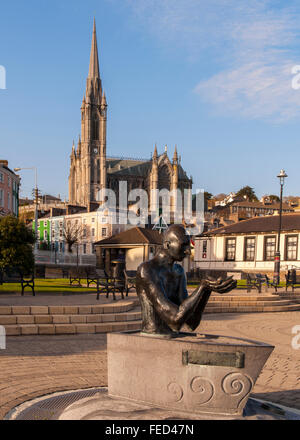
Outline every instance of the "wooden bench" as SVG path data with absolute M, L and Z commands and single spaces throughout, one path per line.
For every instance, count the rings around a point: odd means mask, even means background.
M 122 279 L 111 277 L 108 276 L 105 270 L 101 269 L 97 269 L 98 276 L 97 287 L 97 300 L 99 300 L 100 293 L 106 293 L 106 297 L 107 299 L 110 292 L 113 294 L 113 299 L 116 300 L 116 298 L 115 294 L 118 290 L 121 294 L 123 300 L 124 298 L 124 294 L 123 294 L 125 287 L 124 279 Z
M 88 288 L 90 285 L 91 284 L 96 284 L 96 287 L 100 276 L 100 271 L 93 267 L 86 267 L 84 270 L 86 276 L 87 286 Z
M 129 293 L 130 289 L 136 289 L 136 275 L 137 271 L 132 270 L 128 271 L 129 270 L 124 270 L 125 282 L 125 286 L 126 296 L 128 296 L 128 291 Z
M 258 293 L 261 293 L 262 289 L 262 285 L 263 287 L 264 285 L 267 292 L 269 288 L 274 288 L 276 293 L 279 288 L 281 288 L 282 287 L 272 282 L 266 274 L 256 273 L 248 273 L 247 276 L 247 292 L 250 292 L 252 288 L 253 289 L 257 289 Z
M 86 277 L 86 273 L 85 272 L 82 268 L 77 267 L 69 270 L 69 275 L 70 285 L 73 285 L 73 283 L 77 283 L 77 287 L 81 287 L 81 279 Z
M 257 293 L 261 293 L 262 280 L 260 276 L 261 275 L 257 276 L 258 274 L 251 273 L 247 273 L 246 278 L 247 286 L 247 291 L 248 293 L 253 289 L 255 289 L 259 292 Z
M 295 288 L 300 287 L 300 274 L 297 274 L 296 270 L 294 269 L 290 269 L 292 270 L 288 270 L 287 274 L 285 275 L 286 281 L 286 291 L 287 291 L 289 286 L 291 286 L 293 293 Z
M 35 295 L 35 280 L 34 273 L 28 273 L 20 268 L 8 268 L 3 271 L 0 271 L 0 284 L 13 283 L 20 283 L 21 285 L 21 294 L 23 297 L 25 289 L 27 287 L 28 287 L 32 289 L 32 293 L 34 297 Z

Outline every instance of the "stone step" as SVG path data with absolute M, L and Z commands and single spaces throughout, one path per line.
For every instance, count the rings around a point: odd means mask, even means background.
M 6 335 L 9 336 L 34 335 L 51 335 L 74 334 L 81 334 L 102 333 L 126 331 L 137 331 L 141 329 L 141 320 L 133 320 L 135 321 L 117 322 L 97 323 L 61 324 L 35 324 L 5 325 Z
M 24 324 L 28 325 L 51 324 L 83 324 L 96 323 L 115 322 L 119 322 L 132 321 L 141 319 L 141 312 L 126 312 L 122 313 L 116 313 L 94 314 L 90 314 L 82 315 L 84 314 L 66 315 L 67 314 L 59 315 L 0 315 L 0 325 L 20 325 Z
M 98 314 L 106 314 L 127 312 L 136 306 L 136 301 L 127 301 L 122 303 L 116 304 L 92 305 L 56 306 L 0 306 L 0 315 L 47 315 L 70 315 L 70 314 L 74 315 L 79 314 L 77 315 Z
M 294 303 L 290 300 L 278 300 L 274 301 L 214 301 L 212 302 L 208 301 L 207 306 L 208 307 L 235 307 L 242 306 L 240 307 L 249 306 L 277 306 L 288 305 Z
M 279 312 L 296 311 L 300 310 L 300 304 L 291 304 L 287 305 L 279 306 L 281 305 L 265 306 L 239 306 L 233 307 L 235 306 L 223 307 L 224 306 L 216 307 L 206 307 L 204 313 L 241 313 L 264 312 Z
M 282 298 L 276 295 L 246 295 L 242 296 L 234 295 L 225 295 L 223 296 L 219 294 L 212 294 L 209 299 L 209 302 L 216 301 L 251 301 L 255 302 L 256 301 L 276 301 L 281 299 Z

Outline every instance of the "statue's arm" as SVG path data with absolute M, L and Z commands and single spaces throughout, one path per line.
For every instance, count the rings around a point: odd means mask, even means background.
M 212 292 L 213 291 L 221 294 L 226 293 L 230 291 L 236 287 L 236 281 L 230 277 L 225 280 L 220 279 L 214 280 L 205 279 L 201 282 L 200 286 L 202 286 L 202 294 L 200 299 L 192 314 L 190 316 L 186 322 L 187 326 L 192 330 L 195 330 L 199 325 L 201 321 L 202 315 Z

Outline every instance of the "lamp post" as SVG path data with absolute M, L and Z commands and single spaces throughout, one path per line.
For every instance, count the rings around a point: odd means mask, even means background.
M 278 233 L 277 244 L 277 248 L 275 253 L 274 266 L 274 276 L 273 280 L 274 284 L 279 285 L 280 281 L 280 239 L 282 220 L 282 204 L 284 180 L 287 176 L 288 177 L 284 170 L 282 169 L 277 177 L 279 178 L 280 182 L 280 201 L 279 220 Z
M 13 171 L 17 172 L 21 170 L 23 170 L 30 169 L 35 171 L 35 187 L 34 191 L 35 199 L 35 235 L 36 239 L 35 248 L 36 252 L 38 249 L 38 196 L 37 177 L 37 168 L 35 167 L 18 167 L 13 169 L 15 170 Z

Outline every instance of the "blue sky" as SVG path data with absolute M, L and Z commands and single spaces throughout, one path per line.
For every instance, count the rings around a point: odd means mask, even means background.
M 299 181 L 300 137 L 300 91 L 292 88 L 292 67 L 300 64 L 300 6 L 295 1 L 239 0 L 138 0 L 28 0 L 13 0 L 0 6 L 0 64 L 6 68 L 6 90 L 0 89 L 0 157 L 8 160 L 11 168 L 36 166 L 38 170 L 38 183 L 42 192 L 67 197 L 68 189 L 69 157 L 73 139 L 77 140 L 80 129 L 80 110 L 88 69 L 93 17 L 96 17 L 101 76 L 108 103 L 107 154 L 149 158 L 156 142 L 160 153 L 166 143 L 171 157 L 176 143 L 184 167 L 194 181 L 194 189 L 202 188 L 214 194 L 236 191 L 244 185 L 253 186 L 258 196 L 279 192 L 278 173 L 283 167 L 289 176 L 286 182 L 285 194 L 300 195 Z M 34 183 L 34 172 L 23 170 L 21 196 L 29 196 Z

